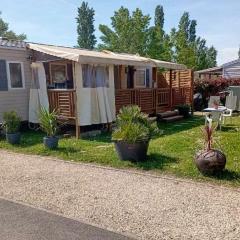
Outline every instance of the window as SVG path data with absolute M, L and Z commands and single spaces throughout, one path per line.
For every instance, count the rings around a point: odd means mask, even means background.
M 7 66 L 7 70 L 9 85 L 9 89 L 23 89 L 25 87 L 24 84 L 23 64 L 20 62 L 8 62 Z
M 143 88 L 146 87 L 146 73 L 145 69 L 137 69 L 135 73 L 135 87 Z
M 67 65 L 65 64 L 57 64 L 53 63 L 55 64 L 50 64 L 50 68 L 51 80 L 52 83 L 64 83 L 67 79 Z
M 105 87 L 109 87 L 109 71 L 108 67 L 102 66 L 95 66 L 85 64 L 83 65 L 82 66 L 83 87 L 86 88 L 92 88 Z

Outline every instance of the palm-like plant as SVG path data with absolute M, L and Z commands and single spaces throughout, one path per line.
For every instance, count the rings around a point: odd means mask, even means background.
M 15 111 L 11 111 L 9 112 L 5 112 L 3 115 L 3 128 L 4 128 L 6 133 L 9 134 L 17 133 L 19 130 L 21 122 L 21 118 L 19 117 Z
M 58 111 L 54 110 L 51 112 L 47 109 L 42 107 L 39 112 L 39 120 L 41 129 L 46 133 L 48 137 L 54 137 L 56 134 L 58 129 L 57 120 L 57 112 Z
M 198 152 L 195 158 L 195 162 L 197 166 L 198 169 L 204 174 L 210 174 L 220 172 L 225 168 L 226 161 L 226 157 L 224 153 L 219 150 L 215 149 L 212 148 L 213 140 L 213 135 L 215 128 L 211 125 L 206 125 L 202 130 L 204 135 L 205 145 L 205 149 L 202 151 Z
M 159 130 L 156 123 L 154 123 L 150 122 L 147 114 L 142 113 L 140 108 L 138 106 L 132 105 L 134 106 L 128 106 L 121 108 L 116 121 L 117 127 L 113 133 L 112 138 L 115 141 L 124 141 L 128 143 L 145 142 L 149 141 L 152 138 L 159 133 Z

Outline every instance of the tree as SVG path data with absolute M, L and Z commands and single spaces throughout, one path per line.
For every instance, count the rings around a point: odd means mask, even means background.
M 191 20 L 189 14 L 190 13 L 185 12 L 182 16 L 179 22 L 178 30 L 174 29 L 172 30 L 171 37 L 173 43 L 174 53 L 174 58 L 176 62 L 184 64 L 190 68 L 195 70 L 199 70 L 216 66 L 216 61 L 217 51 L 213 46 L 209 48 L 206 45 L 206 40 L 201 38 L 202 37 L 197 37 L 196 30 L 197 23 L 196 20 Z
M 150 21 L 150 15 L 143 15 L 142 11 L 138 8 L 130 14 L 129 9 L 122 7 L 117 11 L 115 11 L 114 15 L 111 19 L 111 23 L 112 29 L 105 25 L 100 25 L 99 28 L 102 34 L 100 38 L 103 44 L 99 44 L 99 49 L 107 49 L 111 51 L 120 52 L 125 52 L 135 54 L 139 54 L 144 56 L 146 54 L 148 35 L 148 29 Z
M 194 42 L 190 41 L 191 38 L 191 41 L 194 37 L 194 30 L 193 26 L 195 25 L 195 22 L 191 23 L 193 22 L 189 19 L 189 13 L 185 12 L 184 13 L 179 21 L 178 30 L 174 29 L 172 31 L 172 36 L 171 36 L 174 48 L 175 54 L 174 53 L 175 60 L 176 62 L 184 64 L 190 68 L 195 68 L 197 59 L 196 59 Z M 190 25 L 192 29 L 190 34 Z
M 196 40 L 196 28 L 197 24 L 196 20 L 192 20 L 190 23 L 189 30 L 189 42 L 195 42 Z
M 17 35 L 17 34 L 10 30 L 9 29 L 9 24 L 4 21 L 1 17 L 1 11 L 0 14 L 0 36 L 3 37 L 4 37 L 10 40 L 20 40 L 22 41 L 26 39 L 28 37 L 24 34 L 21 34 Z
M 217 64 L 216 57 L 217 59 L 217 51 L 212 45 L 211 47 L 207 49 L 207 56 L 208 66 L 206 67 L 210 68 L 215 67 Z
M 239 46 L 238 55 L 239 60 L 240 58 L 240 48 Z
M 158 5 L 155 10 L 155 26 L 158 27 L 163 30 L 164 24 L 164 19 L 165 21 L 164 17 L 164 13 L 163 6 L 159 5 Z
M 77 26 L 78 40 L 77 38 L 78 43 L 78 47 L 88 49 L 93 49 L 97 41 L 96 42 L 96 38 L 94 34 L 95 30 L 94 25 L 94 18 L 95 12 L 93 8 L 89 8 L 88 3 L 83 1 L 81 5 L 78 9 L 78 15 L 76 19 L 77 21 Z
M 172 59 L 172 52 L 171 48 L 172 48 L 169 35 L 166 34 L 164 30 L 164 11 L 162 6 L 158 5 L 155 10 L 155 26 L 149 28 L 148 43 L 147 55 L 152 58 L 158 59 L 161 60 L 171 61 Z

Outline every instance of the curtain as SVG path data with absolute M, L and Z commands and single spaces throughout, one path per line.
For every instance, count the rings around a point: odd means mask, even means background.
M 30 91 L 29 106 L 29 122 L 34 123 L 39 123 L 38 116 L 38 114 L 40 107 L 45 107 L 43 108 L 49 109 L 49 105 L 47 91 L 46 76 L 44 67 L 42 62 L 41 63 L 36 62 L 31 64 L 32 72 L 32 79 Z
M 108 66 L 100 65 L 95 65 L 83 64 L 75 63 L 75 76 L 76 86 L 77 102 L 78 122 L 80 126 L 95 124 L 105 123 L 109 123 L 115 120 L 115 99 L 114 76 L 114 69 L 113 65 Z

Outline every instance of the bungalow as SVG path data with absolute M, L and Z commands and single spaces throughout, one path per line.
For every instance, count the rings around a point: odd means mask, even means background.
M 224 64 L 218 67 L 210 68 L 198 71 L 195 72 L 195 78 L 197 79 L 212 80 L 220 78 L 229 79 L 240 79 L 240 59 L 236 59 L 238 60 L 231 61 Z
M 2 65 L 0 77 L 0 85 L 2 89 L 0 93 L 0 100 L 1 104 L 0 119 L 3 111 L 12 109 L 17 110 L 24 120 L 34 123 L 38 122 L 37 114 L 39 106 L 43 106 L 58 110 L 60 120 L 65 121 L 76 126 L 76 134 L 79 135 L 80 127 L 95 124 L 108 124 L 114 121 L 117 113 L 122 106 L 133 104 L 139 105 L 143 111 L 149 114 L 154 114 L 172 109 L 176 105 L 182 103 L 192 103 L 192 72 L 183 65 L 146 58 L 135 55 L 114 53 L 109 51 L 95 51 L 51 45 L 31 43 L 22 43 L 21 51 L 23 55 L 23 59 L 17 59 L 15 44 L 16 45 L 21 43 L 10 41 L 1 44 L 0 53 L 3 48 L 8 57 L 8 51 L 12 51 L 16 56 L 15 61 L 20 63 L 17 68 L 15 65 L 8 70 L 8 58 L 3 54 L 0 55 Z M 13 101 L 21 94 L 21 91 L 25 91 L 23 94 L 24 100 Z M 163 74 L 157 69 L 168 69 L 169 71 Z M 11 101 L 6 96 L 11 92 L 12 96 Z M 17 89 L 13 90 L 14 83 L 16 82 Z M 2 109 L 2 100 L 6 106 Z M 30 65 L 32 70 L 32 77 L 31 74 Z M 20 112 L 20 104 L 22 109 Z

